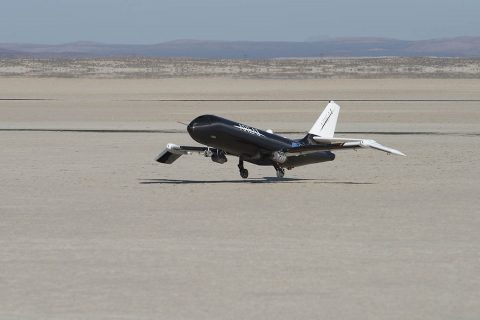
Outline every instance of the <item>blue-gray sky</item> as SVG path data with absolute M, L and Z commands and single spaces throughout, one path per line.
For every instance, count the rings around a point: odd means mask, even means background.
M 443 37 L 480 35 L 480 0 L 334 0 L 329 1 L 315 0 L 126 0 L 2 0 L 0 8 L 0 42 L 59 43 L 90 40 L 111 43 L 155 43 L 177 39 L 246 40 L 302 41 L 312 37 L 372 36 L 405 39 L 422 39 Z

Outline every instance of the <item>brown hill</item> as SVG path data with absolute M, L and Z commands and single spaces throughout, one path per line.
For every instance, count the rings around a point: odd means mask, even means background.
M 133 56 L 156 57 L 180 57 L 230 59 L 246 58 L 253 59 L 285 58 L 300 57 L 368 57 L 391 56 L 416 57 L 426 56 L 447 57 L 480 57 L 480 37 L 459 37 L 451 38 L 412 41 L 380 38 L 341 38 L 307 42 L 266 42 L 179 40 L 150 45 L 109 44 L 90 42 L 79 42 L 56 45 L 24 44 L 0 44 L 0 56 L 53 57 L 118 57 Z

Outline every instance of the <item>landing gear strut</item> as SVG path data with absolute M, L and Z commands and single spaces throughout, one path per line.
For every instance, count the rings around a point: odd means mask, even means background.
M 248 170 L 244 168 L 243 164 L 243 160 L 241 159 L 239 159 L 239 162 L 238 167 L 240 171 L 240 176 L 244 179 L 248 178 Z
M 277 178 L 283 178 L 285 173 L 285 170 L 279 166 L 276 163 L 273 165 L 276 171 Z

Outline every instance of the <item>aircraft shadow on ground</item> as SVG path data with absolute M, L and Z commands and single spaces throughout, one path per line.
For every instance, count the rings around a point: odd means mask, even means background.
M 262 178 L 239 179 L 235 180 L 201 180 L 179 179 L 140 179 L 140 184 L 207 184 L 224 184 L 247 183 L 253 184 L 260 183 L 302 183 L 325 184 L 334 184 L 357 185 L 365 185 L 376 184 L 372 182 L 339 181 L 335 181 L 318 179 L 289 178 L 284 178 L 280 179 L 275 177 L 264 177 Z

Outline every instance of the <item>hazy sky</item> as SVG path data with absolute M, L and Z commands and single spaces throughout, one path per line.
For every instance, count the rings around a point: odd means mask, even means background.
M 400 0 L 396 1 L 382 0 L 333 0 L 329 1 L 315 0 L 195 0 L 0 0 L 0 42 L 60 43 L 86 40 L 113 43 L 155 43 L 177 39 L 250 40 L 268 40 L 303 41 L 311 37 L 328 36 L 376 36 L 406 39 L 419 39 L 465 35 L 480 35 L 480 0 Z

